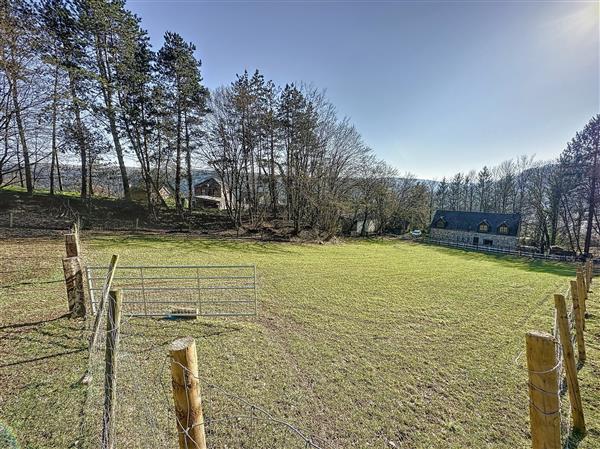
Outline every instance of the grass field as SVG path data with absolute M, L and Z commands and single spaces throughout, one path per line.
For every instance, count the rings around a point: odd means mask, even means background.
M 312 245 L 226 241 L 185 236 L 140 236 L 83 235 L 86 260 L 106 265 L 112 253 L 120 254 L 122 264 L 256 264 L 259 278 L 259 313 L 257 318 L 203 319 L 187 322 L 140 318 L 128 320 L 123 329 L 122 346 L 135 359 L 121 361 L 128 371 L 120 377 L 121 448 L 149 447 L 133 435 L 156 433 L 156 447 L 176 446 L 176 440 L 168 441 L 174 428 L 159 387 L 171 388 L 162 371 L 169 343 L 178 336 L 195 336 L 198 347 L 201 381 L 218 385 L 317 435 L 336 448 L 400 447 L 415 448 L 525 448 L 529 446 L 527 374 L 523 367 L 524 333 L 529 330 L 551 330 L 553 306 L 550 294 L 564 291 L 574 271 L 570 265 L 529 261 L 395 241 L 352 241 L 335 245 Z M 11 427 L 22 448 L 57 448 L 82 447 L 89 431 L 80 416 L 86 401 L 86 388 L 78 383 L 87 363 L 84 322 L 60 317 L 67 307 L 62 283 L 12 286 L 0 289 L 0 421 Z M 21 238 L 6 236 L 1 244 L 2 287 L 24 280 L 38 282 L 61 278 L 62 236 Z M 589 434 L 578 446 L 583 449 L 600 447 L 600 337 L 599 310 L 592 295 L 589 306 L 592 316 L 588 322 L 588 361 L 579 373 Z M 130 396 L 148 395 L 143 406 Z M 264 430 L 262 447 L 269 447 L 268 430 Z M 227 447 L 242 447 L 234 437 Z

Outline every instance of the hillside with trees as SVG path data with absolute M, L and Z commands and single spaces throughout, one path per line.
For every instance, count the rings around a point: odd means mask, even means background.
M 229 84 L 210 91 L 203 85 L 201 61 L 194 46 L 175 31 L 165 33 L 161 48 L 154 50 L 139 18 L 126 8 L 125 0 L 43 0 L 39 2 L 2 0 L 0 14 L 0 186 L 20 185 L 30 193 L 47 186 L 51 195 L 73 187 L 84 200 L 97 195 L 116 195 L 130 201 L 132 185 L 143 186 L 148 216 L 157 217 L 173 208 L 182 221 L 192 220 L 194 173 L 201 169 L 215 172 L 226 187 L 226 215 L 234 228 L 254 229 L 283 220 L 295 235 L 308 228 L 326 239 L 346 230 L 357 221 L 374 220 L 378 233 L 427 228 L 434 209 L 521 213 L 523 242 L 545 251 L 556 244 L 579 253 L 588 253 L 599 244 L 600 226 L 598 215 L 600 115 L 592 118 L 555 161 L 538 161 L 526 156 L 436 181 L 422 181 L 403 173 L 378 158 L 349 119 L 340 114 L 320 88 L 292 81 L 280 87 L 259 71 L 239 73 Z M 173 191 L 174 203 L 167 203 L 159 191 L 165 185 Z

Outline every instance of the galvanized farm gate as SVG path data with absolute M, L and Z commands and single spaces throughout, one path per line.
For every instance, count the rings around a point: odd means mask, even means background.
M 123 290 L 123 314 L 129 316 L 173 317 L 190 316 L 254 316 L 257 311 L 256 265 L 181 265 L 179 266 L 118 266 L 113 281 L 112 288 Z M 96 313 L 108 266 L 86 266 L 87 285 L 93 313 Z

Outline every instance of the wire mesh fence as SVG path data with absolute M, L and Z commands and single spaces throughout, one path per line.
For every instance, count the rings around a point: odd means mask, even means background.
M 571 409 L 571 399 L 567 391 L 567 380 L 563 347 L 561 339 L 561 334 L 559 330 L 558 315 L 556 307 L 554 311 L 552 334 L 556 342 L 555 347 L 555 351 L 557 363 L 556 367 L 558 383 L 558 400 L 559 408 L 561 444 L 565 449 L 569 447 L 569 443 L 572 432 Z M 562 293 L 568 306 L 567 315 L 569 326 L 569 337 L 573 346 L 576 346 L 575 321 L 574 312 L 571 293 L 571 289 L 569 288 Z
M 174 406 L 168 347 L 170 342 L 164 341 L 155 344 L 148 339 L 143 320 L 154 319 L 129 316 L 122 319 L 119 328 L 120 336 L 113 387 L 116 391 L 115 419 L 112 423 L 115 447 L 170 449 L 177 447 L 178 435 L 177 414 Z M 271 413 L 265 408 L 209 380 L 199 379 L 206 437 L 210 448 L 264 449 L 277 447 L 293 449 L 298 448 L 335 449 L 331 445 L 290 422 Z M 100 333 L 95 346 L 90 350 L 89 383 L 84 412 L 82 449 L 104 447 L 102 435 L 106 422 L 103 412 L 106 394 L 104 376 L 106 335 L 105 331 Z M 106 315 L 102 321 L 106 325 Z
M 538 385 L 533 385 L 530 378 L 529 386 L 530 394 L 541 394 L 543 398 L 544 410 L 540 410 L 530 395 L 530 406 L 538 413 L 549 420 L 558 419 L 557 430 L 561 448 L 566 449 L 577 447 L 582 437 L 585 427 L 577 378 L 577 369 L 585 361 L 585 349 L 578 344 L 583 344 L 584 314 L 582 307 L 583 297 L 587 296 L 588 284 L 584 285 L 585 292 L 581 292 L 574 281 L 561 295 L 555 295 L 556 306 L 554 311 L 552 331 L 555 365 L 549 369 L 534 374 L 546 376 L 557 381 L 555 386 L 550 385 L 542 388 Z M 579 363 L 575 365 L 575 352 L 579 352 Z M 556 403 L 552 410 L 547 410 L 545 405 Z M 562 340 L 568 337 L 568 341 Z M 577 298 L 572 297 L 576 294 Z

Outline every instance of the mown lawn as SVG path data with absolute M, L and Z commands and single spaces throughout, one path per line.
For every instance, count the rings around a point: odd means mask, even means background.
M 204 384 L 215 384 L 328 442 L 327 447 L 506 448 L 529 447 L 527 376 L 523 366 L 524 332 L 552 329 L 552 293 L 564 291 L 574 271 L 569 265 L 526 261 L 395 241 L 351 241 L 335 245 L 322 245 L 242 242 L 196 238 L 192 236 L 131 236 L 83 235 L 84 256 L 92 263 L 106 264 L 113 253 L 120 254 L 120 264 L 256 264 L 259 278 L 259 315 L 255 318 L 203 319 L 185 322 L 156 319 L 128 319 L 123 326 L 118 418 L 120 447 L 176 447 L 173 418 L 169 408 L 170 387 L 166 357 L 168 344 L 180 335 L 197 338 L 200 378 Z M 95 401 L 77 381 L 87 366 L 83 322 L 59 317 L 65 310 L 64 287 L 60 284 L 5 287 L 0 290 L 0 420 L 11 426 L 22 447 L 86 447 L 97 438 L 80 417 L 82 408 L 89 412 Z M 44 280 L 60 278 L 61 236 L 3 240 L 2 255 L 28 254 L 18 265 L 3 257 L 0 270 L 13 271 L 2 278 L 2 286 L 23 279 Z M 588 323 L 588 361 L 579 374 L 590 435 L 578 446 L 584 449 L 600 446 L 600 362 L 598 309 L 592 297 L 589 305 L 592 315 Z M 226 443 L 228 424 L 223 423 L 213 436 L 213 447 L 304 447 L 297 441 L 281 442 L 268 427 L 255 429 L 254 444 L 241 439 L 239 424 L 231 424 L 231 439 Z M 206 395 L 206 417 L 218 418 L 233 413 L 223 400 Z

